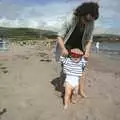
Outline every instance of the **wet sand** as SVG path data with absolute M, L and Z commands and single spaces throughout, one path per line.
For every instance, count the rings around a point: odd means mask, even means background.
M 89 60 L 88 69 L 86 73 L 85 88 L 86 93 L 88 97 L 84 99 L 81 98 L 77 104 L 71 104 L 67 110 L 63 110 L 63 102 L 59 92 L 55 90 L 55 86 L 50 83 L 55 79 L 59 77 L 59 76 L 55 62 L 50 60 L 52 60 L 50 49 L 45 43 L 41 42 L 34 45 L 28 46 L 12 45 L 10 49 L 9 54 L 5 54 L 7 55 L 6 59 L 1 59 L 0 62 L 0 107 L 7 110 L 2 114 L 0 114 L 0 119 L 3 120 L 62 120 L 120 120 L 120 79 L 120 61 L 109 59 L 108 58 L 93 54 L 91 55 Z

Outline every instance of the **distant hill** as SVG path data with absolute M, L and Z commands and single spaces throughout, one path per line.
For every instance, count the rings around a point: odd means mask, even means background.
M 108 34 L 101 34 L 97 35 L 93 35 L 95 36 L 93 38 L 95 42 L 97 41 L 101 42 L 105 41 L 110 42 L 118 42 L 119 41 L 120 43 L 120 35 Z
M 14 41 L 15 40 L 38 40 L 48 38 L 55 38 L 57 34 L 57 33 L 52 31 L 46 30 L 37 29 L 29 28 L 12 28 L 0 27 L 0 37 L 8 38 Z
M 8 38 L 13 41 L 17 41 L 28 40 L 42 40 L 48 38 L 53 39 L 57 37 L 57 32 L 52 31 L 48 30 L 37 29 L 29 28 L 14 28 L 0 27 L 0 37 L 7 38 Z M 113 42 L 120 41 L 120 35 L 104 34 L 97 34 L 99 35 L 95 34 L 93 38 L 95 42 L 98 41 L 102 42 L 105 41 Z

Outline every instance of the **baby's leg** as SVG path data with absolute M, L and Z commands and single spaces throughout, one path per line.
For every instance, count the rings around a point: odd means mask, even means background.
M 73 93 L 74 95 L 78 95 L 79 85 L 78 85 L 76 86 L 75 86 L 74 90 L 73 88 Z
M 73 90 L 72 99 L 72 103 L 75 104 L 78 100 L 78 95 L 79 85 L 75 86 L 75 88 Z
M 72 92 L 72 86 L 68 83 L 66 83 L 65 86 L 65 90 L 64 103 L 64 109 L 67 109 L 68 105 L 70 102 L 70 100 Z

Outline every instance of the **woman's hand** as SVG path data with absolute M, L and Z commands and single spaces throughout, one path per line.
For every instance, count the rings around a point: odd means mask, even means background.
M 89 53 L 90 52 L 85 52 L 84 56 L 83 56 L 86 61 L 88 61 Z
M 63 48 L 61 52 L 62 56 L 67 56 L 68 54 L 68 50 L 65 48 Z

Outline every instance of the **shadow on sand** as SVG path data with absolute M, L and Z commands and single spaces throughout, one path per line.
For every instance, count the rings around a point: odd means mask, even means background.
M 51 83 L 54 87 L 56 91 L 60 92 L 61 94 L 62 99 L 64 95 L 64 86 L 65 74 L 61 73 L 60 76 L 52 80 Z

